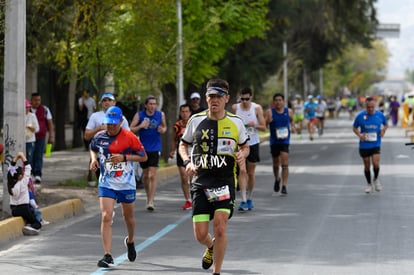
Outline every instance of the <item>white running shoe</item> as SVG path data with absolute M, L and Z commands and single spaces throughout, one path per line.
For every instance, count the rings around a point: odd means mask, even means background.
M 35 179 L 35 183 L 41 183 L 42 180 L 40 176 L 35 176 L 34 181 Z
M 42 224 L 40 225 L 46 225 L 50 224 L 50 222 L 46 220 L 42 220 L 40 223 Z
M 22 232 L 24 235 L 29 236 L 38 235 L 40 231 L 41 230 L 36 229 L 29 225 L 27 225 L 23 227 Z
M 372 184 L 367 184 L 367 187 L 365 189 L 365 193 L 367 193 L 367 194 L 372 192 Z
M 382 190 L 382 186 L 379 180 L 380 179 L 375 179 L 374 182 L 374 186 L 376 191 L 378 192 Z

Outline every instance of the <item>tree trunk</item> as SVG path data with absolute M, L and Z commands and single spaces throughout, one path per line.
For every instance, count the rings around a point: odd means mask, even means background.
M 82 136 L 83 132 L 81 131 L 81 127 L 79 119 L 79 112 L 78 99 L 83 95 L 80 93 L 76 93 L 74 100 L 73 111 L 74 115 L 72 128 L 73 132 L 72 141 L 72 148 L 75 148 L 83 146 L 83 138 Z
M 174 84 L 169 83 L 164 85 L 162 89 L 163 101 L 165 103 L 162 107 L 162 110 L 165 114 L 166 119 L 167 129 L 166 133 L 162 135 L 162 154 L 161 156 L 166 163 L 168 163 L 169 153 L 171 149 L 171 141 L 173 126 L 178 117 L 177 114 L 177 107 L 176 109 L 177 101 L 177 93 L 176 88 Z
M 59 72 L 53 70 L 51 73 L 53 81 L 52 82 L 54 86 L 54 95 L 56 110 L 55 115 L 54 113 L 55 119 L 55 141 L 54 150 L 65 150 L 66 148 L 65 127 L 66 115 L 68 103 L 68 99 L 69 83 L 59 84 Z

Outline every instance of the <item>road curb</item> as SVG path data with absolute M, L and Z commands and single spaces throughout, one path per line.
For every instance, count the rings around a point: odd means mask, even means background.
M 84 207 L 82 201 L 79 199 L 69 199 L 56 204 L 41 208 L 43 218 L 51 222 L 57 222 L 62 220 L 68 218 L 75 216 L 84 212 Z M 6 241 L 23 235 L 22 229 L 25 225 L 24 220 L 20 217 L 12 217 L 7 219 L 0 221 L 0 242 Z
M 78 198 L 74 199 L 71 199 L 63 201 L 59 203 L 48 206 L 41 209 L 42 211 L 42 215 L 43 219 L 44 219 L 51 222 L 57 222 L 67 218 L 70 218 L 84 212 L 84 209 L 82 201 Z
M 4 241 L 9 240 L 22 235 L 22 228 L 23 228 L 25 224 L 22 218 L 20 217 L 13 217 L 5 220 L 0 221 L 0 241 Z

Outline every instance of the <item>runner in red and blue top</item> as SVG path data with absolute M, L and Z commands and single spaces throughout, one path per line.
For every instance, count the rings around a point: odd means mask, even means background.
M 122 111 L 119 107 L 113 106 L 105 112 L 104 124 L 106 124 L 106 129 L 97 133 L 92 140 L 90 146 L 90 150 L 91 160 L 90 169 L 94 171 L 100 168 L 100 172 L 98 190 L 102 218 L 101 219 L 101 232 L 102 242 L 105 254 L 103 258 L 98 261 L 98 266 L 107 268 L 113 265 L 113 259 L 111 255 L 112 243 L 112 220 L 115 201 L 121 203 L 122 211 L 127 230 L 127 235 L 123 242 L 127 248 L 128 257 L 129 261 L 135 261 L 136 257 L 136 251 L 133 239 L 135 229 L 134 208 L 134 204 L 136 197 L 135 174 L 133 162 L 147 161 L 147 157 L 144 148 L 138 138 L 131 132 L 120 127 L 123 121 Z

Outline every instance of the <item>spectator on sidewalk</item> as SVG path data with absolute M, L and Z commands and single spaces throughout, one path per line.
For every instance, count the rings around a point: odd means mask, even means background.
M 44 220 L 42 216 L 42 212 L 39 207 L 36 201 L 35 196 L 35 189 L 32 178 L 30 178 L 28 183 L 29 197 L 29 202 L 30 208 L 33 212 L 35 214 L 36 218 L 42 225 L 46 225 L 50 223 L 49 221 Z
M 28 185 L 31 177 L 31 172 L 32 168 L 28 161 L 23 152 L 19 152 L 13 159 L 7 170 L 7 180 L 8 192 L 10 196 L 10 206 L 13 217 L 22 217 L 27 224 L 23 229 L 23 234 L 28 235 L 36 235 L 39 233 L 42 226 L 40 222 L 36 218 L 34 212 L 30 209 L 29 202 L 29 189 Z M 24 167 L 24 171 L 22 167 L 17 165 L 18 160 L 22 160 Z
M 190 97 L 191 102 L 190 103 L 191 111 L 191 115 L 201 112 L 205 110 L 205 108 L 201 106 L 200 101 L 201 101 L 201 97 L 199 93 L 197 92 L 193 92 Z
M 25 99 L 25 126 L 26 150 L 26 154 L 28 161 L 31 165 L 33 168 L 33 155 L 35 147 L 36 138 L 35 133 L 36 133 L 40 130 L 39 125 L 36 115 L 30 112 L 31 105 L 29 101 Z
M 89 119 L 95 110 L 96 108 L 96 104 L 94 98 L 90 97 L 89 91 L 88 90 L 84 90 L 81 97 L 78 100 L 78 106 L 79 112 L 78 123 L 81 130 L 83 134 L 84 134 L 86 126 L 87 126 Z M 90 149 L 89 148 L 89 141 L 84 138 L 84 145 L 86 150 Z
M 41 97 L 39 93 L 33 93 L 31 96 L 31 112 L 35 114 L 37 118 L 39 126 L 39 131 L 35 135 L 36 140 L 33 155 L 33 172 L 35 183 L 40 184 L 42 180 L 43 156 L 45 151 L 46 141 L 46 137 L 48 133 L 48 138 L 47 143 L 52 145 L 54 142 L 54 126 L 52 114 L 48 107 L 41 104 Z

